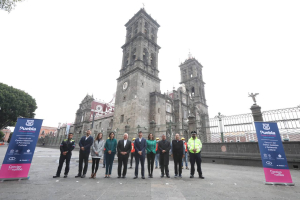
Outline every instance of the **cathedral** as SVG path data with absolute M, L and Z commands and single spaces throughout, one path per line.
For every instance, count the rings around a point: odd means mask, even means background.
M 116 138 L 119 140 L 126 131 L 129 135 L 129 140 L 137 136 L 138 131 L 142 131 L 147 138 L 148 133 L 153 133 L 155 137 L 160 137 L 163 133 L 170 139 L 174 138 L 175 133 L 179 133 L 183 137 L 188 138 L 192 130 L 196 131 L 203 142 L 208 142 L 209 140 L 205 127 L 208 127 L 208 107 L 206 103 L 204 84 L 202 73 L 203 66 L 194 58 L 190 55 L 184 62 L 179 65 L 181 77 L 180 87 L 163 94 L 160 90 L 160 84 L 158 58 L 160 47 L 157 43 L 157 36 L 160 25 L 142 8 L 125 24 L 126 30 L 126 37 L 125 44 L 122 46 L 123 54 L 121 67 L 117 81 L 117 86 L 115 95 L 111 101 L 107 103 L 95 100 L 93 96 L 88 95 L 82 100 L 76 113 L 75 121 L 71 130 L 76 134 L 82 135 L 89 129 L 95 134 L 102 131 L 106 137 L 113 130 L 116 134 Z

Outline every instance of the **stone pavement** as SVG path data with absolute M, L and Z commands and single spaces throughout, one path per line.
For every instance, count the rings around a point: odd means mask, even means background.
M 67 179 L 61 178 L 53 179 L 58 165 L 59 149 L 37 147 L 35 152 L 31 169 L 29 173 L 30 179 L 18 181 L 6 181 L 0 184 L 0 199 L 77 199 L 103 199 L 107 200 L 114 199 L 130 200 L 139 199 L 143 200 L 154 199 L 175 199 L 253 199 L 300 199 L 300 193 L 299 185 L 300 179 L 300 170 L 291 170 L 292 177 L 296 186 L 274 186 L 264 185 L 264 176 L 263 169 L 259 167 L 250 167 L 203 163 L 202 166 L 205 179 L 203 180 L 197 178 L 189 179 L 189 170 L 183 170 L 183 179 L 173 178 L 173 162 L 170 162 L 170 172 L 171 178 L 160 178 L 160 169 L 154 169 L 154 178 L 139 179 L 133 180 L 134 169 L 128 169 L 127 179 L 117 179 L 117 164 L 114 162 L 113 169 L 112 178 L 108 179 L 104 179 L 104 169 L 100 167 L 96 179 L 80 178 L 75 179 L 74 177 L 77 173 L 78 165 L 76 161 L 78 158 L 78 151 L 73 152 L 69 176 Z M 0 162 L 2 163 L 6 151 L 7 145 L 5 146 L 0 146 Z M 88 173 L 90 176 L 91 167 L 89 164 Z

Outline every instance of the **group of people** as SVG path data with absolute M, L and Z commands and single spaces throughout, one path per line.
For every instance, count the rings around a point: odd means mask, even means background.
M 155 168 L 158 168 L 158 160 L 161 171 L 161 177 L 165 177 L 170 178 L 169 169 L 169 155 L 173 156 L 175 177 L 182 178 L 182 171 L 185 162 L 186 168 L 188 170 L 188 156 L 189 154 L 191 167 L 190 172 L 190 178 L 194 178 L 195 170 L 195 162 L 197 165 L 197 169 L 199 178 L 203 179 L 201 167 L 201 156 L 202 142 L 197 138 L 195 130 L 191 132 L 192 137 L 186 143 L 183 137 L 181 140 L 179 134 L 175 134 L 175 139 L 171 143 L 166 140 L 166 136 L 162 134 L 162 141 L 157 137 L 155 141 L 153 134 L 149 133 L 147 141 L 143 136 L 142 130 L 138 134 L 138 138 L 133 138 L 133 141 L 128 140 L 128 134 L 124 133 L 123 138 L 117 142 L 114 132 L 110 133 L 108 138 L 105 142 L 103 139 L 103 134 L 99 132 L 95 139 L 91 136 L 91 132 L 89 129 L 79 142 L 79 160 L 78 173 L 74 178 L 85 178 L 87 173 L 89 156 L 91 153 L 92 161 L 92 169 L 90 178 L 96 178 L 96 176 L 99 166 L 100 159 L 104 156 L 105 161 L 103 162 L 106 169 L 104 178 L 110 178 L 111 176 L 113 163 L 116 153 L 118 157 L 118 178 L 126 178 L 129 154 L 131 154 L 130 168 L 132 168 L 132 164 L 133 156 L 135 159 L 135 168 L 134 179 L 138 179 L 139 169 L 139 165 L 141 165 L 141 178 L 145 180 L 145 171 L 144 167 L 145 159 L 147 156 L 148 172 L 148 178 L 153 178 L 154 161 L 156 164 Z M 73 134 L 69 133 L 68 138 L 63 140 L 60 146 L 60 152 L 59 165 L 56 174 L 53 178 L 60 177 L 61 170 L 64 162 L 66 163 L 64 178 L 67 178 L 69 170 L 70 162 L 72 151 L 75 147 L 75 142 L 73 139 Z

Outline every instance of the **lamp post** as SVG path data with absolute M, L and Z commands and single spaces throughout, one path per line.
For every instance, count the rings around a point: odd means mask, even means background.
M 223 128 L 222 119 L 223 115 L 219 112 L 217 116 L 216 116 L 219 120 L 219 125 L 221 133 L 221 139 L 222 143 L 224 143 Z

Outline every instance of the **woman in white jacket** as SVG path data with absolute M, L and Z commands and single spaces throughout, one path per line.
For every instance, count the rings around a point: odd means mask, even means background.
M 103 135 L 102 133 L 98 133 L 97 137 L 95 139 L 91 148 L 92 164 L 92 171 L 90 179 L 91 178 L 95 178 L 96 176 L 97 171 L 99 166 L 100 158 L 102 157 L 102 153 L 104 148 L 104 143 L 105 143 L 103 139 L 102 140 Z

